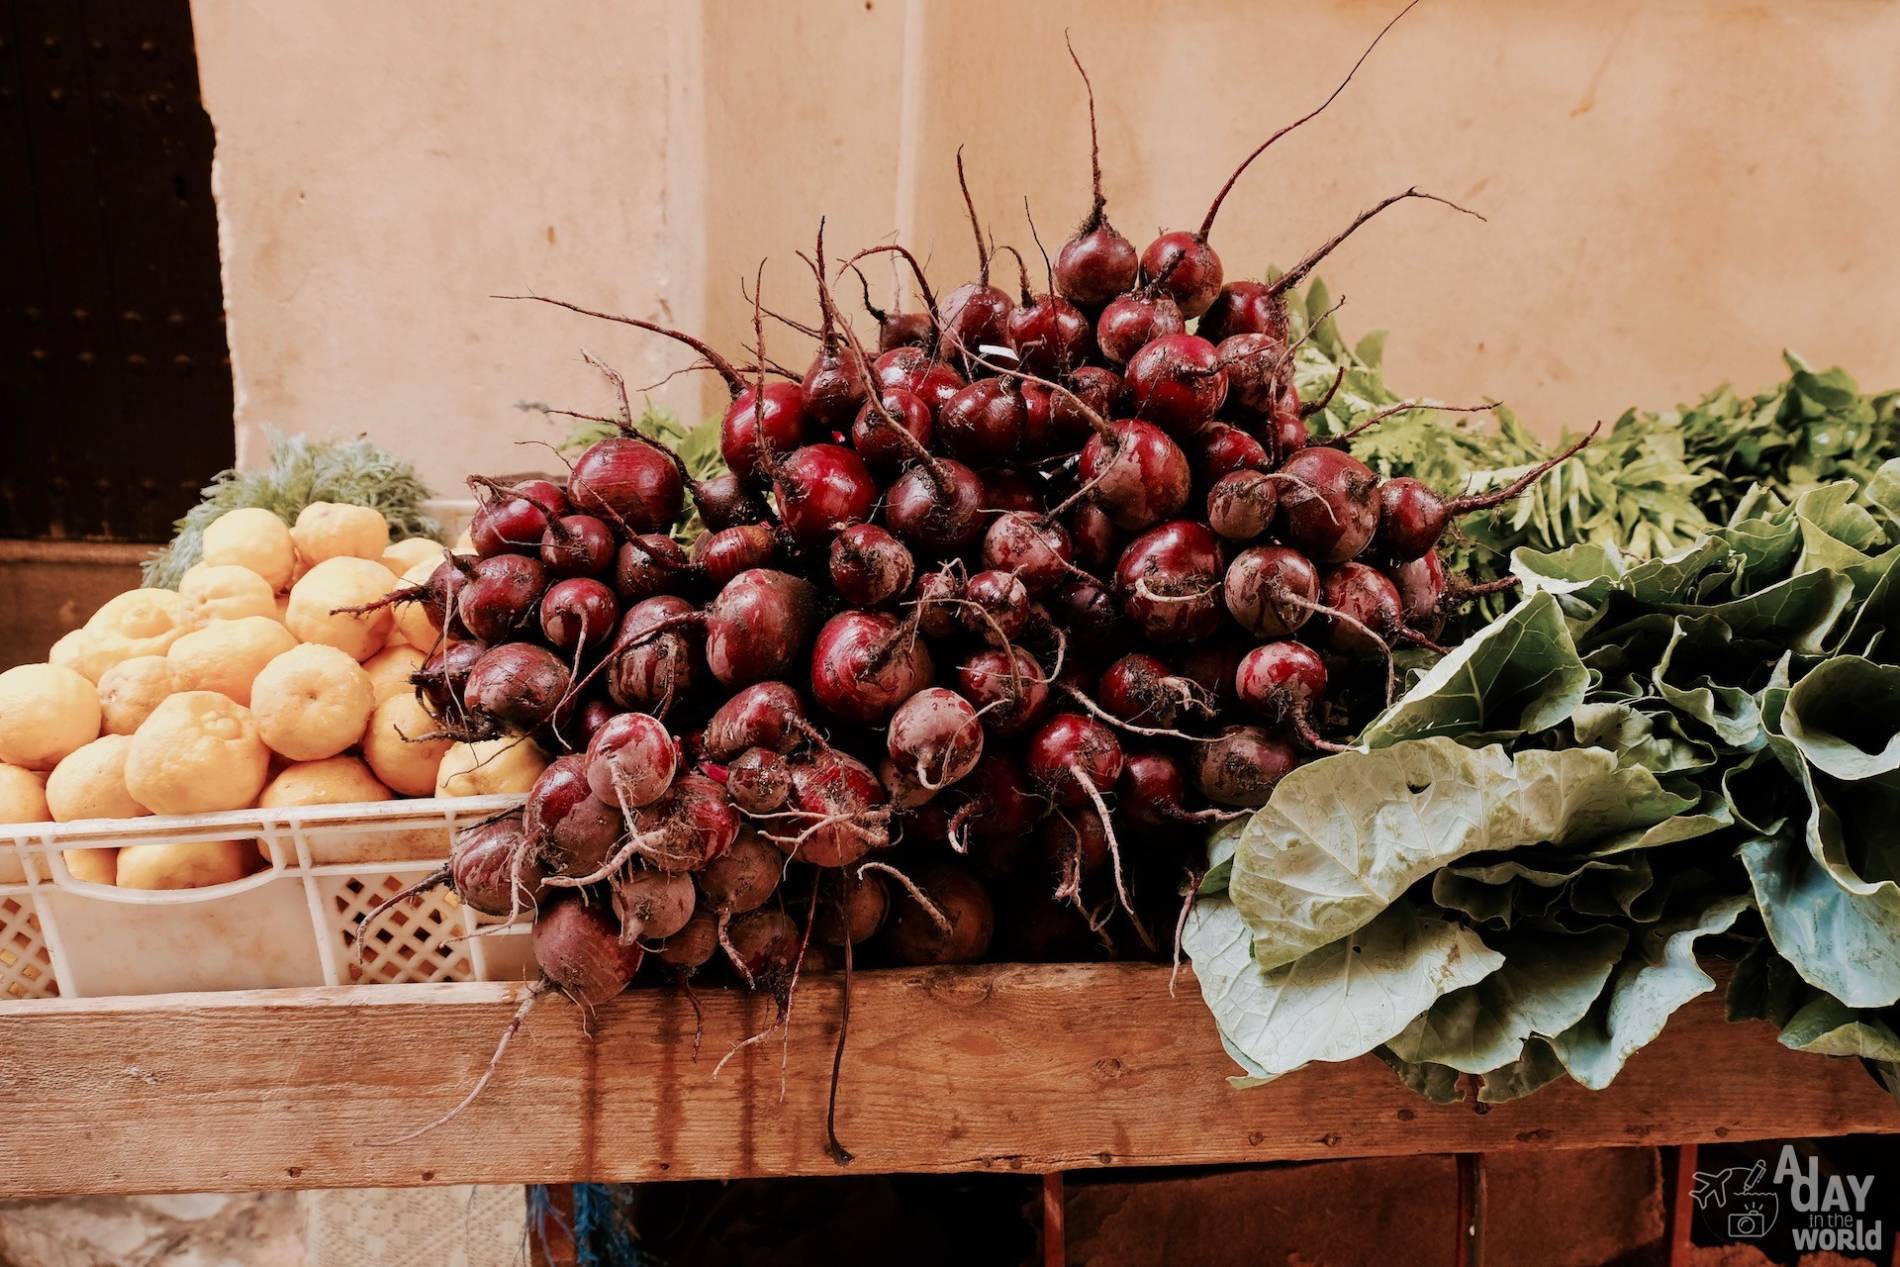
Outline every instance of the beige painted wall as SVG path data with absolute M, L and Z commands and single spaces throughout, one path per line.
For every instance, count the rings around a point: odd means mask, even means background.
M 1159 227 L 1193 227 L 1229 166 L 1264 134 L 1319 100 L 1394 6 L 1384 0 L 1300 4 L 843 0 L 766 6 L 734 0 L 673 3 L 327 0 L 284 31 L 282 10 L 241 0 L 194 0 L 206 99 L 219 135 L 218 182 L 241 433 L 268 422 L 337 434 L 364 430 L 417 456 L 440 486 L 469 469 L 533 465 L 511 442 L 554 433 L 517 400 L 602 404 L 601 389 L 574 355 L 583 342 L 650 382 L 688 358 L 653 337 L 483 295 L 525 286 L 700 329 L 735 351 L 750 333 L 737 282 L 768 255 L 767 298 L 809 315 L 809 285 L 794 257 L 826 213 L 834 253 L 901 231 L 945 289 L 972 267 L 951 156 L 964 143 L 978 201 L 1000 238 L 1029 247 L 1019 200 L 1028 193 L 1051 246 L 1087 206 L 1083 99 L 1060 42 L 1070 27 L 1100 89 L 1111 213 L 1138 244 Z M 1334 109 L 1269 152 L 1234 192 L 1213 237 L 1234 276 L 1292 259 L 1377 197 L 1415 183 L 1478 206 L 1489 225 L 1418 204 L 1393 209 L 1325 267 L 1349 329 L 1391 328 L 1390 373 L 1399 386 L 1454 397 L 1494 393 L 1549 430 L 1639 403 L 1665 405 L 1726 377 L 1751 386 L 1774 376 L 1783 344 L 1850 366 L 1868 383 L 1900 383 L 1900 75 L 1900 6 L 1885 0 L 1605 0 L 1585 5 L 1494 0 L 1427 0 L 1399 26 Z M 670 382 L 655 397 L 687 410 L 718 404 L 717 384 L 702 376 Z M 798 363 L 798 339 L 778 332 L 773 354 Z

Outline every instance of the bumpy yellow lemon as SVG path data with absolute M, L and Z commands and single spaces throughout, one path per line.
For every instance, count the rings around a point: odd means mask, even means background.
M 547 759 L 532 741 L 519 737 L 505 737 L 471 743 L 456 743 L 445 753 L 437 772 L 436 795 L 452 797 L 527 792 L 547 766 Z
M 159 814 L 190 814 L 250 807 L 265 784 L 271 752 L 263 743 L 249 709 L 217 691 L 186 691 L 167 697 L 134 733 L 125 766 L 126 788 L 134 799 Z
M 252 707 L 259 734 L 271 749 L 295 761 L 312 761 L 334 756 L 359 741 L 376 705 L 373 685 L 367 672 L 347 653 L 316 642 L 289 649 L 268 663 L 252 685 Z
M 126 846 L 117 851 L 116 882 L 122 888 L 158 890 L 208 887 L 241 879 L 251 868 L 255 856 L 244 841 L 232 841 Z
M 345 610 L 375 602 L 394 588 L 397 579 L 377 561 L 351 557 L 336 557 L 317 564 L 292 586 L 285 622 L 300 641 L 337 647 L 360 662 L 380 651 L 386 644 L 395 617 L 387 606 L 357 615 Z
M 19 665 L 0 674 L 0 762 L 36 770 L 49 770 L 70 753 L 99 735 L 101 713 L 99 698 L 93 683 L 70 668 L 49 664 Z
M 376 778 L 364 761 L 352 756 L 336 756 L 320 760 L 297 762 L 287 766 L 267 785 L 259 799 L 260 807 L 273 808 L 386 801 L 392 798 L 392 792 Z
M 370 678 L 376 703 L 380 704 L 391 696 L 414 692 L 411 677 L 427 661 L 424 653 L 404 643 L 393 645 L 364 663 L 363 668 Z
M 447 739 L 424 739 L 439 731 L 439 724 L 410 693 L 391 696 L 378 705 L 362 738 L 363 755 L 381 782 L 405 796 L 428 796 L 434 792 L 440 762 L 453 743 Z
M 285 768 L 265 789 L 259 804 L 268 808 L 374 802 L 390 800 L 393 793 L 376 778 L 364 762 L 354 757 L 340 756 L 321 761 L 298 763 Z M 393 861 L 447 857 L 451 843 L 448 831 L 440 826 L 329 834 L 320 832 L 311 834 L 309 844 L 312 862 L 322 864 Z
M 261 577 L 275 593 L 289 584 L 295 561 L 295 552 L 289 527 L 272 511 L 253 507 L 228 511 L 208 525 L 202 535 L 202 561 L 210 565 L 243 567 Z
M 45 796 L 45 775 L 9 764 L 0 764 L 0 824 L 38 823 L 52 820 Z
M 392 605 L 396 629 L 408 644 L 426 653 L 435 650 L 441 637 L 441 630 L 431 617 L 425 605 L 418 601 L 401 601 Z M 402 587 L 425 585 L 441 561 L 439 559 L 417 563 L 400 576 Z
M 103 729 L 110 734 L 131 735 L 162 700 L 175 691 L 169 659 L 162 654 L 129 658 L 107 670 L 97 682 L 102 712 Z
M 210 565 L 201 563 L 188 570 L 180 582 L 178 593 L 183 601 L 185 625 L 189 629 L 200 629 L 214 620 L 235 620 L 250 616 L 276 617 L 275 592 L 264 578 L 251 570 L 234 565 Z
M 175 691 L 217 691 L 242 704 L 250 704 L 254 678 L 274 659 L 298 645 L 294 636 L 281 624 L 270 617 L 251 616 L 236 620 L 217 620 L 179 639 L 167 654 Z
M 44 792 L 45 776 L 16 766 L 0 764 L 0 824 L 43 823 L 51 819 Z M 26 879 L 22 861 L 11 847 L 0 847 L 0 884 L 22 883 Z
M 112 885 L 116 883 L 116 862 L 119 850 L 111 847 L 63 850 L 64 863 L 74 879 L 86 883 Z
M 68 756 L 49 774 L 45 789 L 46 802 L 54 820 L 62 822 L 93 818 L 135 818 L 151 812 L 131 796 L 125 785 L 124 769 L 132 738 L 125 735 L 107 735 L 86 744 Z
M 401 576 L 417 564 L 427 561 L 433 565 L 440 562 L 444 556 L 444 548 L 438 541 L 425 537 L 413 537 L 391 544 L 379 560 L 393 573 Z
M 73 670 L 95 683 L 114 665 L 138 656 L 164 654 L 174 640 L 185 631 L 182 599 L 173 590 L 141 589 L 117 596 L 101 607 L 81 630 L 72 631 L 56 642 L 48 658 L 50 662 Z
M 298 554 L 311 568 L 333 558 L 352 557 L 373 561 L 379 560 L 389 546 L 387 523 L 381 513 L 367 507 L 317 501 L 305 507 L 290 532 Z

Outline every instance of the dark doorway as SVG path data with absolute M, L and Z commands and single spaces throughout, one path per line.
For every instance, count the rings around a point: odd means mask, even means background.
M 201 102 L 188 0 L 0 0 L 0 365 L 0 537 L 162 541 L 209 476 L 233 461 L 232 393 L 211 182 L 213 130 Z

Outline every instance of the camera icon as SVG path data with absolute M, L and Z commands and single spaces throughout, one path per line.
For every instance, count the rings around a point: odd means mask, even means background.
M 1736 1239 L 1758 1239 L 1766 1235 L 1769 1229 L 1763 1214 L 1759 1209 L 1729 1213 L 1727 1221 L 1727 1232 L 1730 1237 Z

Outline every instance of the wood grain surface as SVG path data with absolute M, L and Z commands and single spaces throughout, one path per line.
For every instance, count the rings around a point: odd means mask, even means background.
M 474 1085 L 525 986 L 498 984 L 390 986 L 0 1004 L 0 1192 L 10 1196 L 505 1182 L 560 1182 L 837 1173 L 826 1147 L 825 1112 L 839 998 L 837 977 L 808 976 L 797 997 L 788 1037 L 750 1045 L 713 1077 L 717 1059 L 774 1018 L 769 998 L 703 989 L 704 1042 L 693 1056 L 694 1009 L 674 990 L 637 990 L 585 1020 L 564 998 L 547 997 L 532 1011 L 483 1096 L 455 1121 L 407 1143 L 388 1142 L 443 1113 Z M 1364 1155 L 1607 1146 L 1900 1130 L 1900 1112 L 1854 1062 L 1790 1053 L 1764 1024 L 1728 1025 L 1716 993 L 1694 1002 L 1601 1094 L 1562 1084 L 1487 1112 L 1419 1100 L 1374 1059 L 1311 1067 L 1265 1088 L 1235 1092 L 1223 1080 L 1231 1071 L 1190 975 L 1170 998 L 1165 967 L 1075 965 L 884 971 L 857 976 L 837 1123 L 855 1172 L 1012 1170 L 1030 1173 L 1098 1166 L 1220 1164 Z

